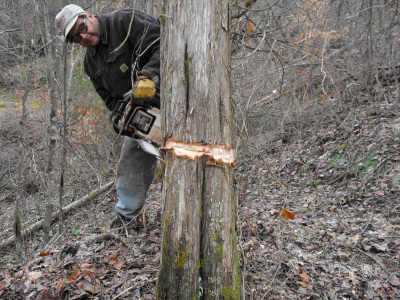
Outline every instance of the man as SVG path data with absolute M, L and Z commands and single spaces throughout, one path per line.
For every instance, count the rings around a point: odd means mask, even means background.
M 85 70 L 97 92 L 104 101 L 107 108 L 112 111 L 117 101 L 123 99 L 125 94 L 132 89 L 135 97 L 146 101 L 155 97 L 160 75 L 160 25 L 157 19 L 141 12 L 130 9 L 124 9 L 100 16 L 94 16 L 77 5 L 71 4 L 63 8 L 55 17 L 56 25 L 66 40 L 87 47 L 84 63 Z M 119 227 L 124 222 L 130 223 L 144 205 L 146 194 L 153 179 L 156 157 L 146 153 L 142 150 L 134 139 L 125 136 L 117 169 L 117 180 L 116 187 L 119 198 L 116 208 L 118 218 L 112 223 L 111 227 Z M 132 77 L 136 82 L 132 88 Z M 132 23 L 132 13 L 134 18 Z

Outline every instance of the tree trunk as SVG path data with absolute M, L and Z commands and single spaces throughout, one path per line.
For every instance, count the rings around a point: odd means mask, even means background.
M 62 146 L 63 144 L 62 151 L 62 156 L 60 177 L 59 194 L 59 203 L 58 201 L 59 207 L 59 234 L 62 234 L 64 226 L 63 221 L 63 213 L 62 209 L 63 205 L 64 187 L 64 183 L 66 171 L 67 161 L 67 152 L 68 136 L 67 121 L 69 117 L 68 106 L 68 98 L 69 94 L 67 90 L 68 88 L 67 80 L 68 72 L 68 43 L 64 40 L 63 49 L 63 78 L 62 76 L 63 84 L 63 96 L 62 94 L 63 104 L 62 106 L 63 110 L 63 125 Z
M 21 134 L 19 142 L 18 153 L 18 177 L 17 192 L 15 204 L 14 215 L 14 236 L 16 245 L 15 249 L 15 253 L 18 258 L 22 258 L 25 257 L 24 248 L 23 242 L 22 225 L 23 216 L 26 211 L 26 201 L 23 201 L 23 189 L 25 180 L 24 176 L 25 172 L 25 166 L 24 162 L 26 142 L 26 127 L 28 114 L 27 107 L 27 103 L 28 95 L 30 91 L 31 83 L 33 73 L 32 62 L 29 62 L 28 77 L 26 81 L 26 88 L 24 94 L 22 98 L 22 115 L 20 124 L 21 126 Z
M 162 32 L 162 65 L 163 133 L 167 139 L 164 146 L 166 166 L 163 188 L 164 206 L 162 229 L 163 233 L 161 266 L 157 288 L 157 298 L 162 299 L 240 299 L 241 282 L 238 259 L 235 222 L 236 214 L 236 197 L 234 189 L 233 155 L 232 142 L 233 113 L 230 101 L 230 20 L 229 1 L 224 0 L 212 1 L 179 1 L 166 1 L 165 16 Z
M 48 45 L 46 52 L 47 64 L 48 87 L 51 101 L 50 122 L 50 137 L 48 153 L 48 161 L 46 169 L 46 183 L 47 187 L 46 200 L 46 212 L 52 210 L 55 202 L 55 195 L 56 177 L 54 164 L 57 138 L 57 101 L 55 76 L 56 64 L 55 60 L 56 56 L 55 46 L 52 40 L 53 35 L 50 30 L 54 31 L 50 24 L 49 6 L 48 0 L 42 0 L 43 10 L 44 11 L 43 18 L 45 30 L 45 40 Z M 47 244 L 50 238 L 49 233 L 50 229 L 51 219 L 46 219 L 49 215 L 51 218 L 51 213 L 45 213 L 45 220 L 43 228 L 44 234 L 44 240 Z

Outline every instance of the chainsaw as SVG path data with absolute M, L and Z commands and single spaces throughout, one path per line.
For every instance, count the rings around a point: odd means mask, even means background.
M 120 135 L 127 136 L 136 140 L 141 148 L 147 153 L 151 154 L 157 157 L 162 157 L 157 149 L 161 147 L 162 138 L 161 140 L 161 119 L 160 110 L 157 108 L 158 104 L 156 98 L 149 101 L 142 101 L 144 100 L 135 98 L 129 93 L 123 100 L 119 100 L 115 106 L 110 116 L 109 121 L 112 125 L 115 132 Z

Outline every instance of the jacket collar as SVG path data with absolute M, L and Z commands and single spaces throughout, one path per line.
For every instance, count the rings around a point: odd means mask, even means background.
M 107 44 L 109 43 L 108 34 L 108 30 L 106 22 L 104 22 L 104 16 L 96 16 L 97 20 L 98 20 L 100 35 L 100 44 Z

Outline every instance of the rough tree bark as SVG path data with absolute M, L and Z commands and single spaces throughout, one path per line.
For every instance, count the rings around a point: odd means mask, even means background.
M 230 99 L 230 66 L 231 62 L 230 33 L 230 9 L 228 0 L 208 1 L 166 1 L 162 33 L 162 67 L 163 133 L 166 138 L 164 148 L 166 161 L 163 187 L 164 207 L 162 229 L 163 233 L 161 266 L 157 288 L 157 299 L 240 299 L 241 283 L 238 259 L 235 222 L 236 216 L 236 199 L 234 184 L 232 137 L 233 115 Z

